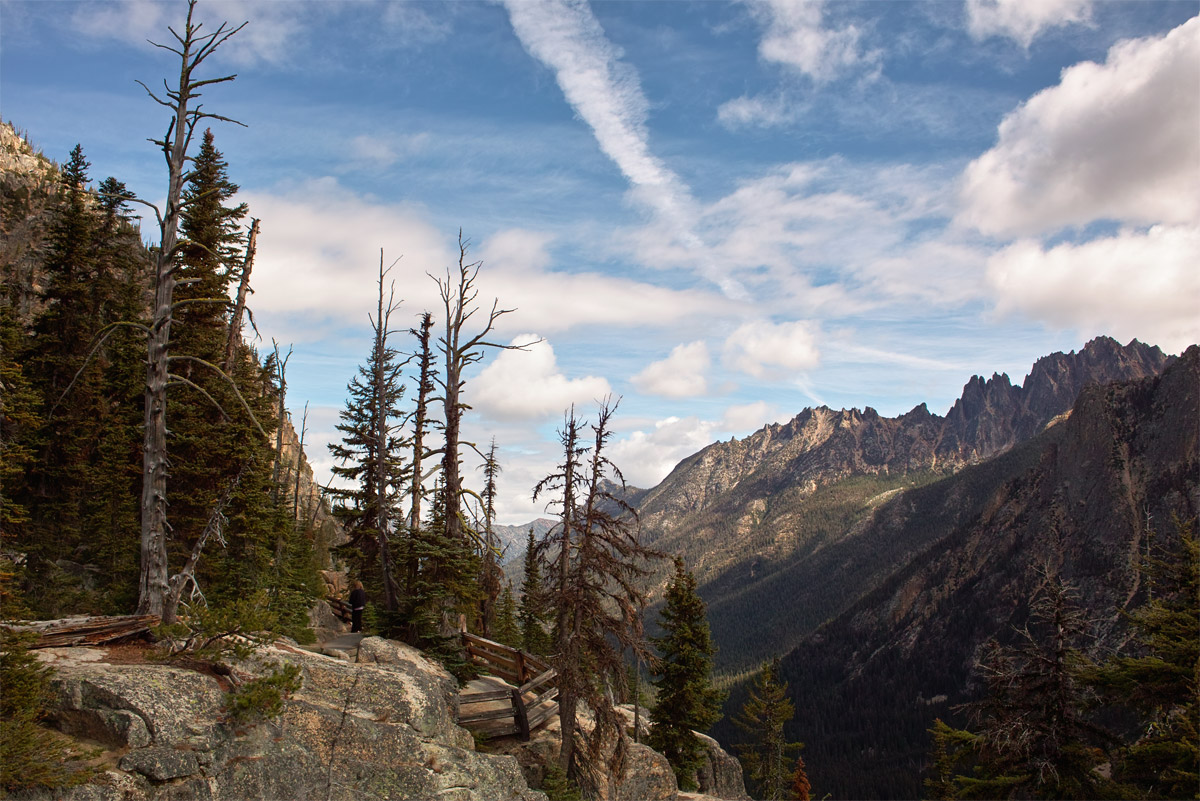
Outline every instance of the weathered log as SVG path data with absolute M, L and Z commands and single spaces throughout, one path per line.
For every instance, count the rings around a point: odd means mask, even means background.
M 69 618 L 45 621 L 12 621 L 0 624 L 0 628 L 15 632 L 32 632 L 38 634 L 38 640 L 31 644 L 30 648 L 88 646 L 104 644 L 141 635 L 160 622 L 158 615 L 133 615 L 129 616 L 98 616 Z

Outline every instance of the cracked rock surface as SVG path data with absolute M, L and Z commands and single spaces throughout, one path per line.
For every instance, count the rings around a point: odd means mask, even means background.
M 107 769 L 92 782 L 54 796 L 71 801 L 127 801 L 279 799 L 445 799 L 449 801 L 542 801 L 546 796 L 528 787 L 515 757 L 476 753 L 470 733 L 456 725 L 457 685 L 452 677 L 413 648 L 378 638 L 364 638 L 357 652 L 358 661 L 338 659 L 280 643 L 260 650 L 252 659 L 235 665 L 235 674 L 247 680 L 287 661 L 302 667 L 303 685 L 276 720 L 235 728 L 224 717 L 226 693 L 214 676 L 164 664 L 109 664 L 105 648 L 64 648 L 39 650 L 40 657 L 54 666 L 56 699 L 51 722 L 60 730 L 105 748 Z

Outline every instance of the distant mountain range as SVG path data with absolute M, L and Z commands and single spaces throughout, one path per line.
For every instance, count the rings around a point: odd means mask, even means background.
M 931 414 L 923 404 L 896 418 L 882 417 L 872 409 L 856 410 L 806 409 L 789 422 L 767 426 L 744 439 L 715 443 L 681 462 L 662 483 L 640 496 L 637 506 L 648 543 L 682 557 L 698 579 L 719 649 L 717 665 L 723 671 L 742 671 L 795 646 L 803 637 L 871 591 L 925 543 L 888 539 L 869 545 L 863 538 L 880 508 L 900 494 L 947 478 L 1014 448 L 1069 411 L 1083 387 L 1156 376 L 1174 358 L 1135 340 L 1125 347 L 1108 338 L 1096 338 L 1077 353 L 1056 353 L 1038 360 L 1021 386 L 1014 386 L 1006 375 L 972 378 L 946 417 Z
M 766 426 L 745 439 L 714 443 L 683 461 L 656 488 L 630 491 L 647 543 L 681 557 L 699 580 L 718 650 L 717 667 L 733 685 L 726 718 L 713 732 L 726 743 L 738 738 L 728 721 L 743 699 L 744 678 L 765 659 L 781 654 L 798 715 L 789 736 L 807 742 L 806 759 L 814 788 L 835 798 L 918 797 L 929 724 L 976 690 L 971 673 L 978 644 L 1024 619 L 1039 569 L 1049 563 L 1078 585 L 1104 639 L 1119 636 L 1118 609 L 1132 602 L 1139 590 L 1130 557 L 1146 541 L 1147 519 L 1166 527 L 1173 514 L 1197 514 L 1200 353 L 1195 347 L 1178 359 L 1135 340 L 1124 346 L 1103 336 L 1074 352 L 1040 358 L 1019 387 L 1005 375 L 972 378 L 944 418 L 923 405 L 892 419 L 872 410 L 806 409 L 789 422 Z
M 952 707 L 981 691 L 973 667 L 981 644 L 990 637 L 1007 638 L 1028 616 L 1028 603 L 1048 567 L 1077 587 L 1082 604 L 1092 618 L 1097 654 L 1123 644 L 1123 611 L 1145 599 L 1133 561 L 1151 536 L 1173 532 L 1173 516 L 1195 519 L 1200 502 L 1200 348 L 1194 346 L 1156 377 L 1084 387 L 1068 418 L 998 456 L 936 482 L 904 492 L 879 506 L 828 564 L 827 586 L 851 580 L 861 564 L 875 577 L 851 605 L 785 653 L 782 669 L 798 714 L 788 736 L 807 742 L 805 757 L 813 787 L 836 798 L 918 798 L 921 793 L 920 776 L 929 742 L 926 730 L 936 717 L 959 722 Z M 739 707 L 745 686 L 734 687 L 726 712 Z M 726 719 L 714 732 L 727 742 L 736 736 Z

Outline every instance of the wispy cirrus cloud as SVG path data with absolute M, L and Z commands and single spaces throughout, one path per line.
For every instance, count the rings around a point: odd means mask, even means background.
M 506 5 L 513 29 L 528 52 L 552 70 L 567 101 L 593 132 L 600 149 L 612 160 L 631 185 L 631 196 L 652 210 L 674 241 L 691 253 L 696 270 L 732 298 L 745 298 L 745 290 L 735 281 L 708 265 L 704 244 L 690 225 L 697 209 L 689 187 L 651 151 L 646 123 L 649 105 L 643 93 L 635 70 L 622 60 L 621 51 L 611 43 L 584 0 L 507 0 Z

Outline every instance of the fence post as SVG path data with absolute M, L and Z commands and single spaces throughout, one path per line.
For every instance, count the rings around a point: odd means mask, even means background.
M 511 691 L 514 719 L 518 728 L 521 741 L 529 741 L 531 736 L 527 710 L 519 689 L 513 688 Z

